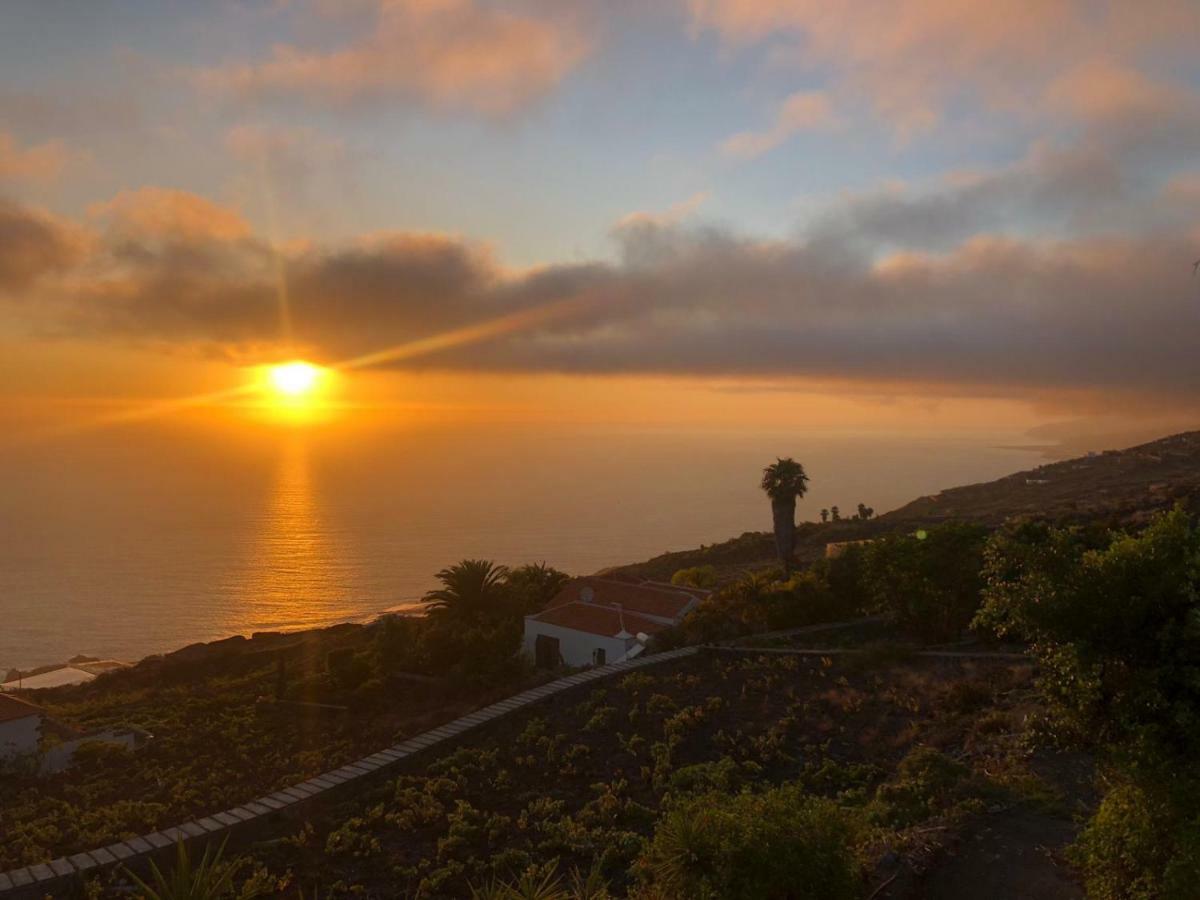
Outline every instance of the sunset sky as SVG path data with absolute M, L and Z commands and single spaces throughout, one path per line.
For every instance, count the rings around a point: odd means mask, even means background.
M 346 401 L 515 418 L 540 415 L 741 425 L 787 416 L 844 427 L 883 422 L 982 428 L 998 419 L 1022 427 L 1093 416 L 1189 420 L 1200 394 L 1200 194 L 1200 5 L 1193 0 L 1010 0 L 639 0 L 294 0 L 219 2 L 6 0 L 0 19 L 0 411 L 19 418 L 52 402 L 136 404 L 238 386 L 249 366 L 298 357 L 328 364 L 378 354 L 340 377 Z M 448 332 L 463 339 L 403 347 Z

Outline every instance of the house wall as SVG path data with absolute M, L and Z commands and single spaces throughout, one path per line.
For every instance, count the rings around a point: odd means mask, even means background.
M 0 760 L 29 753 L 36 753 L 39 746 L 41 715 L 31 715 L 25 717 L 0 723 Z
M 525 654 L 534 659 L 534 646 L 537 635 L 542 634 L 559 639 L 561 654 L 565 663 L 571 666 L 592 665 L 594 649 L 603 648 L 606 653 L 606 662 L 611 663 L 620 659 L 637 642 L 632 638 L 626 640 L 592 634 L 527 618 L 525 622 L 523 647 Z

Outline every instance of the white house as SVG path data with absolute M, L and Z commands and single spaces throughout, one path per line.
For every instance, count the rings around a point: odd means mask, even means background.
M 96 742 L 119 745 L 131 750 L 140 746 L 150 735 L 140 729 L 128 727 L 111 728 L 89 732 L 84 732 L 49 718 L 41 708 L 10 694 L 0 692 L 0 762 L 24 756 L 37 756 L 37 768 L 45 774 L 61 771 L 72 765 L 75 751 L 85 743 Z M 40 745 L 43 734 L 51 734 L 59 738 L 58 742 L 43 752 Z
M 38 752 L 44 713 L 42 709 L 18 698 L 5 694 L 0 694 L 0 761 Z
M 591 577 L 571 580 L 542 612 L 524 618 L 524 650 L 540 667 L 601 665 L 631 658 L 641 652 L 650 636 L 679 622 L 711 592 L 650 581 L 633 582 L 617 578 Z

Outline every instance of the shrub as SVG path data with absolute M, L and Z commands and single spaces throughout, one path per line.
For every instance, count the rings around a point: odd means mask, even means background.
M 803 572 L 792 577 L 789 581 L 778 584 L 764 594 L 762 600 L 765 616 L 765 623 L 768 630 L 778 630 L 800 627 L 837 618 L 842 612 L 837 599 L 822 578 L 815 572 Z
M 896 827 L 904 827 L 923 821 L 944 810 L 961 797 L 969 772 L 966 767 L 932 748 L 918 747 L 909 752 L 899 765 L 894 778 L 877 789 L 871 815 L 874 820 Z
M 1089 897 L 1095 900 L 1185 900 L 1194 896 L 1200 876 L 1200 817 L 1186 818 L 1180 806 L 1196 808 L 1194 803 L 1179 804 L 1178 798 L 1161 789 L 1148 790 L 1133 783 L 1125 783 L 1110 791 L 1069 852 L 1071 859 L 1082 871 Z
M 1008 529 L 994 538 L 987 549 L 985 602 L 977 622 L 1001 634 L 1031 640 L 1042 662 L 1042 687 L 1059 712 L 1079 730 L 1126 749 L 1129 756 L 1153 763 L 1190 758 L 1200 746 L 1200 557 L 1200 532 L 1181 509 L 1158 517 L 1138 535 L 1117 534 L 1104 544 L 1086 531 L 1025 524 Z
M 987 532 L 981 525 L 947 524 L 911 535 L 887 535 L 863 547 L 862 567 L 863 589 L 875 608 L 893 613 L 900 625 L 926 640 L 950 640 L 961 634 L 971 623 L 981 602 L 983 553 Z
M 717 583 L 716 569 L 711 565 L 702 565 L 693 567 L 681 569 L 675 572 L 671 579 L 672 585 L 709 589 L 714 588 Z
M 202 857 L 198 865 L 193 865 L 188 851 L 183 842 L 179 841 L 176 848 L 176 864 L 169 874 L 164 874 L 153 860 L 150 865 L 153 886 L 126 869 L 127 873 L 140 890 L 145 900 L 217 900 L 230 894 L 238 865 L 222 859 L 225 846 L 224 842 L 212 853 L 212 845 L 206 846 Z
M 353 690 L 365 682 L 371 676 L 371 667 L 367 660 L 350 648 L 337 648 L 329 652 L 327 656 L 327 667 L 330 678 L 337 687 L 344 690 Z
M 854 818 L 831 801 L 808 796 L 795 786 L 785 786 L 758 794 L 704 794 L 685 800 L 663 815 L 638 866 L 641 876 L 667 897 L 730 900 L 770 897 L 817 898 L 824 900 L 849 900 L 860 895 L 860 871 L 853 847 L 858 835 Z

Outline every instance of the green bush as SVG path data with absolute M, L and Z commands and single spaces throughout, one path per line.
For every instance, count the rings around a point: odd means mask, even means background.
M 1200 747 L 1200 531 L 1179 508 L 1156 519 L 1138 535 L 1116 534 L 1104 544 L 1085 531 L 1022 524 L 996 535 L 987 548 L 985 601 L 977 622 L 1001 634 L 1031 640 L 1043 663 L 1042 685 L 1053 704 L 1077 730 L 1121 748 L 1128 757 L 1155 765 L 1192 757 Z
M 1084 877 L 1088 896 L 1094 900 L 1186 900 L 1195 896 L 1200 879 L 1200 817 L 1187 815 L 1184 809 L 1195 809 L 1194 802 L 1181 803 L 1177 793 L 1160 789 L 1148 790 L 1133 783 L 1126 783 L 1110 790 L 1070 851 L 1071 860 L 1079 867 Z
M 799 627 L 839 618 L 844 611 L 837 599 L 824 580 L 815 572 L 804 572 L 793 576 L 790 580 L 779 584 L 763 595 L 762 602 L 765 613 L 765 623 L 768 630 L 780 630 Z
M 706 793 L 680 802 L 660 819 L 652 840 L 638 865 L 640 876 L 663 896 L 691 900 L 730 900 L 775 897 L 839 900 L 859 897 L 862 884 L 854 847 L 858 835 L 855 818 L 831 801 L 807 795 L 793 785 L 757 794 Z
M 971 624 L 981 601 L 983 554 L 987 532 L 982 526 L 955 523 L 940 526 L 910 535 L 887 535 L 863 547 L 858 575 L 862 580 L 862 588 L 853 592 L 867 597 L 872 608 L 893 613 L 902 627 L 925 640 L 944 641 L 956 638 Z M 843 590 L 848 590 L 848 576 L 843 572 Z
M 925 820 L 947 809 L 958 799 L 962 797 L 969 774 L 968 768 L 932 748 L 918 747 L 909 752 L 899 765 L 894 778 L 878 787 L 871 811 L 872 820 L 894 827 L 906 827 Z
M 369 662 L 352 648 L 345 647 L 332 650 L 327 654 L 327 669 L 331 680 L 339 688 L 345 690 L 352 690 L 363 684 L 371 675 L 372 671 Z
M 716 587 L 717 583 L 716 569 L 711 565 L 701 565 L 693 567 L 681 569 L 675 572 L 670 580 L 673 585 L 709 589 Z

